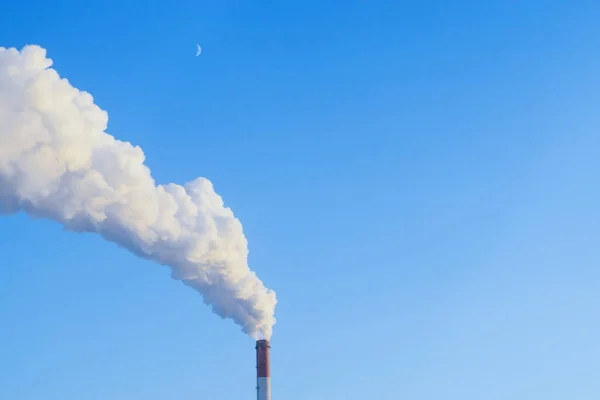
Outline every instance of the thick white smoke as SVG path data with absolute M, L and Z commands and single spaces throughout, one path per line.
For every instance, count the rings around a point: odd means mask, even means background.
M 140 148 L 118 140 L 105 132 L 108 120 L 107 113 L 94 104 L 92 96 L 73 87 L 53 69 L 44 49 L 38 46 L 26 46 L 21 50 L 0 48 L 0 215 L 24 211 L 32 216 L 54 219 L 71 231 L 96 233 L 140 256 L 170 266 L 173 277 L 196 289 L 217 314 L 240 325 L 243 331 L 255 338 L 270 338 L 274 323 L 275 293 L 264 286 L 247 264 L 247 242 L 240 224 L 207 179 L 199 178 L 182 186 L 174 184 L 157 185 L 144 161 L 144 154 Z

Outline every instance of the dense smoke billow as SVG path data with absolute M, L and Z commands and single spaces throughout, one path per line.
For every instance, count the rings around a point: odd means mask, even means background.
M 38 46 L 26 46 L 21 50 L 0 48 L 0 215 L 24 211 L 32 216 L 53 219 L 71 231 L 96 233 L 142 257 L 170 266 L 173 277 L 196 289 L 217 314 L 224 318 L 230 318 L 254 338 L 270 338 L 274 323 L 275 293 L 264 286 L 247 264 L 247 242 L 240 223 L 207 179 L 199 178 L 185 184 L 156 185 L 148 167 L 144 165 L 144 154 L 140 148 L 118 140 L 105 132 L 108 120 L 108 114 L 95 105 L 91 95 L 72 86 L 53 69 L 44 49 Z

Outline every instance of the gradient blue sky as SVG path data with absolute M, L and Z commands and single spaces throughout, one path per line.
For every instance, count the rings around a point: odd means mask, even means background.
M 483 400 L 530 399 L 598 400 L 600 393 L 600 245 L 599 179 L 600 167 L 600 3 L 589 1 L 261 1 L 205 1 L 104 1 L 12 1 L 0 11 L 0 47 L 38 44 L 47 48 L 60 74 L 95 97 L 97 105 L 109 112 L 109 134 L 142 146 L 157 181 L 183 183 L 198 176 L 208 177 L 242 222 L 249 241 L 251 266 L 279 296 L 272 357 L 273 399 Z M 0 398 L 17 400 L 254 399 L 254 343 L 233 324 L 212 314 L 195 292 L 170 278 L 167 269 L 139 259 L 95 236 L 63 232 L 57 224 L 19 215 L 0 220 Z M 194 58 L 196 41 L 204 47 L 202 57 Z

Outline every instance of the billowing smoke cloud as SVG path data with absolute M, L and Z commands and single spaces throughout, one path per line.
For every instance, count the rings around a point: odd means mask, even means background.
M 79 232 L 94 232 L 140 256 L 170 266 L 173 277 L 196 289 L 217 314 L 240 325 L 243 331 L 255 338 L 270 338 L 274 323 L 275 293 L 264 286 L 247 264 L 247 242 L 240 223 L 207 179 L 199 178 L 182 186 L 175 184 L 157 185 L 144 161 L 144 154 L 140 148 L 118 140 L 105 132 L 108 120 L 107 113 L 94 104 L 92 96 L 73 87 L 53 69 L 44 49 L 38 46 L 26 46 L 21 50 L 0 48 L 0 215 L 24 211 L 32 216 L 53 219 L 69 230 Z

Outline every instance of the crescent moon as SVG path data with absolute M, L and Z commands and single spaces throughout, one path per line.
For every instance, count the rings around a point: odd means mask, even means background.
M 197 49 L 196 56 L 199 56 L 200 55 L 202 50 L 200 46 L 200 45 L 197 44 Z

